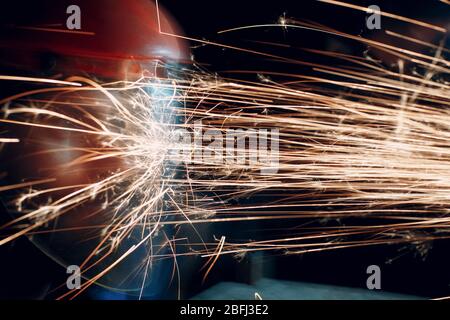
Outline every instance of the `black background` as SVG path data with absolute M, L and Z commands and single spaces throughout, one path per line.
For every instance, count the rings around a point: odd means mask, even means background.
M 209 1 L 191 0 L 187 1 L 167 0 L 161 2 L 179 22 L 187 36 L 266 52 L 299 59 L 319 59 L 302 52 L 301 48 L 318 48 L 326 50 L 334 49 L 360 56 L 367 48 L 312 32 L 265 28 L 219 35 L 220 30 L 246 25 L 276 23 L 281 16 L 310 20 L 351 33 L 376 38 L 377 33 L 365 29 L 365 13 L 307 0 L 288 1 L 284 0 L 268 1 L 245 0 Z M 275 278 L 365 288 L 367 265 L 378 264 L 382 270 L 382 288 L 387 291 L 411 294 L 427 297 L 436 297 L 450 295 L 450 276 L 449 241 L 440 241 L 432 244 L 432 249 L 426 257 L 420 256 L 413 246 L 386 246 L 293 256 L 264 257 L 260 263 L 270 262 L 270 276 Z M 0 298 L 30 298 L 41 299 L 53 297 L 50 290 L 65 281 L 65 271 L 25 239 L 21 239 L 0 248 Z M 301 67 L 295 67 L 273 62 L 266 58 L 211 46 L 200 46 L 192 41 L 194 59 L 209 71 L 216 72 L 223 76 L 244 77 L 256 80 L 254 73 L 247 75 L 235 74 L 234 70 L 263 70 L 301 72 L 309 72 Z M 358 5 L 367 6 L 377 3 L 383 10 L 442 25 L 450 22 L 449 8 L 437 1 L 393 1 L 357 1 Z M 234 259 L 226 257 L 216 265 L 205 284 L 201 285 L 202 272 L 196 270 L 184 283 L 187 289 L 182 297 L 187 298 L 220 281 L 229 280 L 240 280 L 236 273 L 243 268 Z M 384 27 L 418 36 L 427 41 L 437 43 L 441 39 L 424 34 L 408 25 L 383 18 L 382 23 Z M 210 226 L 210 233 L 236 236 L 236 230 L 245 230 L 256 227 L 243 223 L 239 225 Z M 261 41 L 289 44 L 291 48 L 281 48 L 254 42 Z M 428 49 L 422 49 L 426 54 Z M 173 297 L 169 294 L 163 297 Z

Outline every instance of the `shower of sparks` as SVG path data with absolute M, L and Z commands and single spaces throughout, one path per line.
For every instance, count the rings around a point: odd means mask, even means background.
M 32 153 L 19 155 L 30 161 L 39 161 L 48 157 L 62 157 L 66 160 L 58 168 L 43 162 L 41 172 L 13 185 L 0 186 L 0 191 L 18 190 L 8 205 L 17 215 L 2 228 L 1 246 L 23 235 L 31 236 L 80 230 L 98 241 L 80 263 L 83 274 L 95 270 L 79 290 L 63 295 L 74 298 L 113 269 L 137 250 L 145 250 L 146 254 L 142 269 L 148 269 L 149 261 L 178 257 L 175 248 L 176 239 L 166 237 L 162 244 L 154 245 L 152 240 L 163 233 L 165 225 L 190 225 L 195 232 L 197 224 L 262 220 L 311 221 L 334 221 L 351 218 L 352 224 L 306 228 L 297 227 L 286 231 L 289 236 L 273 238 L 269 232 L 263 239 L 238 242 L 223 236 L 212 242 L 204 242 L 201 235 L 185 244 L 176 243 L 190 248 L 179 255 L 198 255 L 207 258 L 206 276 L 220 255 L 231 254 L 238 256 L 253 251 L 279 251 L 290 254 L 385 244 L 408 243 L 424 249 L 429 241 L 450 237 L 450 147 L 450 86 L 445 80 L 449 73 L 449 62 L 441 55 L 445 48 L 434 46 L 435 54 L 430 56 L 322 27 L 320 31 L 354 40 L 398 57 L 400 71 L 383 69 L 376 61 L 333 52 L 311 51 L 316 54 L 340 59 L 353 66 L 323 65 L 287 59 L 282 61 L 309 66 L 317 75 L 275 74 L 288 80 L 282 82 L 264 81 L 257 83 L 215 77 L 198 70 L 184 70 L 182 80 L 144 77 L 134 82 L 123 81 L 103 85 L 79 76 L 61 80 L 4 77 L 0 79 L 48 83 L 51 87 L 18 94 L 4 100 L 1 123 L 10 134 L 21 129 L 38 130 L 39 135 L 22 134 L 16 138 L 0 138 L 0 143 L 32 146 Z M 251 165 L 247 158 L 248 150 L 237 150 L 235 157 L 244 157 L 244 163 L 230 161 L 224 153 L 222 162 L 203 145 L 185 144 L 175 137 L 178 128 L 193 130 L 196 121 L 201 121 L 205 129 L 215 129 L 224 134 L 233 129 L 279 129 L 279 167 L 276 173 L 261 173 L 261 164 Z M 402 71 L 403 63 L 411 63 L 427 71 L 408 75 Z M 282 27 L 293 26 L 314 29 L 319 27 L 283 18 Z M 186 161 L 186 147 L 192 155 L 199 151 L 203 156 L 192 163 Z M 84 216 L 79 225 L 63 222 L 80 214 Z M 252 196 L 252 205 L 238 204 L 238 200 Z M 71 141 L 52 139 L 53 131 L 60 137 L 71 136 Z M 96 223 L 87 225 L 83 220 L 92 217 Z M 162 252 L 162 247 L 170 248 L 171 252 Z M 329 3 L 343 4 L 337 1 L 322 0 Z

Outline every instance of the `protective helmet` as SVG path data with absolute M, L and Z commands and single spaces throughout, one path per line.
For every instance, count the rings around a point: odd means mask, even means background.
M 17 0 L 2 8 L 2 27 L 0 31 L 0 65 L 26 75 L 70 76 L 84 74 L 94 78 L 113 80 L 137 79 L 145 72 L 156 75 L 155 65 L 188 63 L 190 58 L 187 43 L 179 38 L 167 34 L 181 35 L 180 29 L 167 12 L 151 0 L 132 0 L 122 1 L 100 0 L 57 0 L 27 1 Z M 75 171 L 61 169 L 68 161 L 80 155 L 71 153 L 78 147 L 104 147 L 99 140 L 73 132 L 68 132 L 38 128 L 23 131 L 15 127 L 10 131 L 20 137 L 21 143 L 9 147 L 1 154 L 6 160 L 2 161 L 11 179 L 36 178 L 42 175 L 49 175 L 56 178 L 46 186 L 57 189 L 64 186 L 91 183 L 99 176 L 107 176 L 117 169 L 127 165 L 119 159 L 109 159 L 78 165 Z M 76 264 L 96 248 L 98 237 L 85 226 L 102 225 L 106 216 L 96 213 L 101 210 L 102 202 L 92 201 L 55 222 L 60 228 L 72 230 L 76 227 L 88 231 L 34 235 L 33 242 L 49 255 L 63 265 Z M 146 259 L 147 249 L 143 248 L 130 257 L 129 263 L 123 263 L 101 279 L 102 285 L 116 287 L 118 278 L 124 278 Z M 167 284 L 164 279 L 171 276 L 171 268 L 160 263 L 154 267 L 144 296 L 160 297 Z M 81 100 L 76 91 L 73 96 L 68 95 L 58 96 L 60 105 L 50 106 L 82 121 L 85 114 Z M 141 288 L 132 281 L 139 281 L 132 279 L 118 289 L 139 294 Z M 67 27 L 68 19 L 78 19 L 80 29 L 71 29 Z M 99 105 L 98 116 L 113 120 L 113 116 L 101 111 Z M 126 240 L 131 246 L 138 235 L 132 232 Z M 48 146 L 57 146 L 61 151 L 48 153 Z M 96 99 L 97 94 L 104 98 L 99 92 L 87 93 L 89 98 Z M 154 242 L 164 242 L 161 233 Z M 97 273 L 92 267 L 92 274 Z
M 99 0 L 57 0 L 27 1 L 19 0 L 2 8 L 2 18 L 0 36 L 1 63 L 14 68 L 36 72 L 39 71 L 50 74 L 71 74 L 84 72 L 100 78 L 120 79 L 140 76 L 144 70 L 152 72 L 155 61 L 182 63 L 190 60 L 187 43 L 179 37 L 175 37 L 167 34 L 181 35 L 181 31 L 177 24 L 163 8 L 150 0 L 133 0 L 121 1 Z

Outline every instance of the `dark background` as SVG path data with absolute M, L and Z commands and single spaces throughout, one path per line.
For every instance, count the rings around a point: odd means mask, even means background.
M 194 268 L 185 275 L 182 284 L 186 289 L 182 296 L 188 298 L 221 281 L 233 281 L 252 282 L 252 272 L 259 270 L 267 276 L 280 279 L 311 282 L 365 288 L 367 276 L 366 267 L 375 263 L 382 268 L 382 290 L 428 297 L 450 296 L 450 276 L 449 241 L 441 241 L 430 244 L 432 248 L 426 257 L 421 256 L 413 246 L 387 246 L 345 250 L 296 256 L 252 256 L 239 263 L 232 257 L 222 257 L 216 265 L 205 283 L 201 285 L 203 273 Z M 367 48 L 342 40 L 308 31 L 261 28 L 218 35 L 219 30 L 246 25 L 276 23 L 281 16 L 317 22 L 347 32 L 377 39 L 381 31 L 370 31 L 365 28 L 365 13 L 307 0 L 288 1 L 284 0 L 268 1 L 245 0 L 209 1 L 192 0 L 188 1 L 166 0 L 161 2 L 176 19 L 189 37 L 208 40 L 303 60 L 323 62 L 323 58 L 315 57 L 303 52 L 300 48 L 315 48 L 325 50 L 335 50 L 361 56 Z M 65 270 L 55 263 L 26 239 L 21 239 L 0 248 L 0 298 L 26 298 L 43 299 L 53 297 L 51 290 L 65 281 Z M 255 72 L 245 75 L 232 72 L 236 70 L 271 71 L 310 72 L 304 67 L 296 67 L 273 61 L 269 59 L 231 50 L 191 43 L 195 60 L 206 69 L 221 75 L 256 80 Z M 357 1 L 362 6 L 378 4 L 382 10 L 441 25 L 450 24 L 450 7 L 436 1 L 427 0 L 419 1 L 371 1 Z M 382 26 L 437 44 L 441 41 L 436 34 L 382 17 Z M 238 237 L 241 232 L 265 226 L 242 223 L 230 225 L 223 224 L 210 226 L 206 231 L 211 234 Z M 291 47 L 270 46 L 256 41 L 272 42 L 287 45 Z M 166 292 L 160 294 L 164 298 L 173 298 L 173 286 Z M 85 298 L 101 297 L 94 288 Z M 106 296 L 102 297 L 127 298 L 124 296 Z M 9 11 L 5 6 L 1 14 Z M 10 3 L 12 10 L 19 10 Z M 425 54 L 431 51 L 421 48 Z M 194 265 L 201 265 L 197 260 Z

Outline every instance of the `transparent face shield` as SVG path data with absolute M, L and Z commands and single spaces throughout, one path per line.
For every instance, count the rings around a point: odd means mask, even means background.
M 30 141 L 29 145 L 24 145 L 25 158 L 17 163 L 17 172 L 49 181 L 38 186 L 31 187 L 20 195 L 14 195 L 18 200 L 8 206 L 14 220 L 30 227 L 29 239 L 46 254 L 65 268 L 79 268 L 81 279 L 81 291 L 88 291 L 98 299 L 125 299 L 129 297 L 151 299 L 164 297 L 173 278 L 175 217 L 180 214 L 177 204 L 178 198 L 175 182 L 177 177 L 179 162 L 173 159 L 171 149 L 177 148 L 173 141 L 176 128 L 183 120 L 178 109 L 182 107 L 179 97 L 180 66 L 167 64 L 164 76 L 146 76 L 134 81 L 113 82 L 100 85 L 88 79 L 74 78 L 74 82 L 84 82 L 81 90 L 70 88 L 57 94 L 46 92 L 38 98 L 29 111 L 34 114 L 36 122 L 42 125 L 23 132 L 24 140 Z M 77 295 L 80 289 L 68 290 L 65 283 L 61 283 L 61 294 Z M 11 117 L 20 118 L 19 106 L 12 106 Z M 32 145 L 33 137 L 39 137 L 39 143 Z

